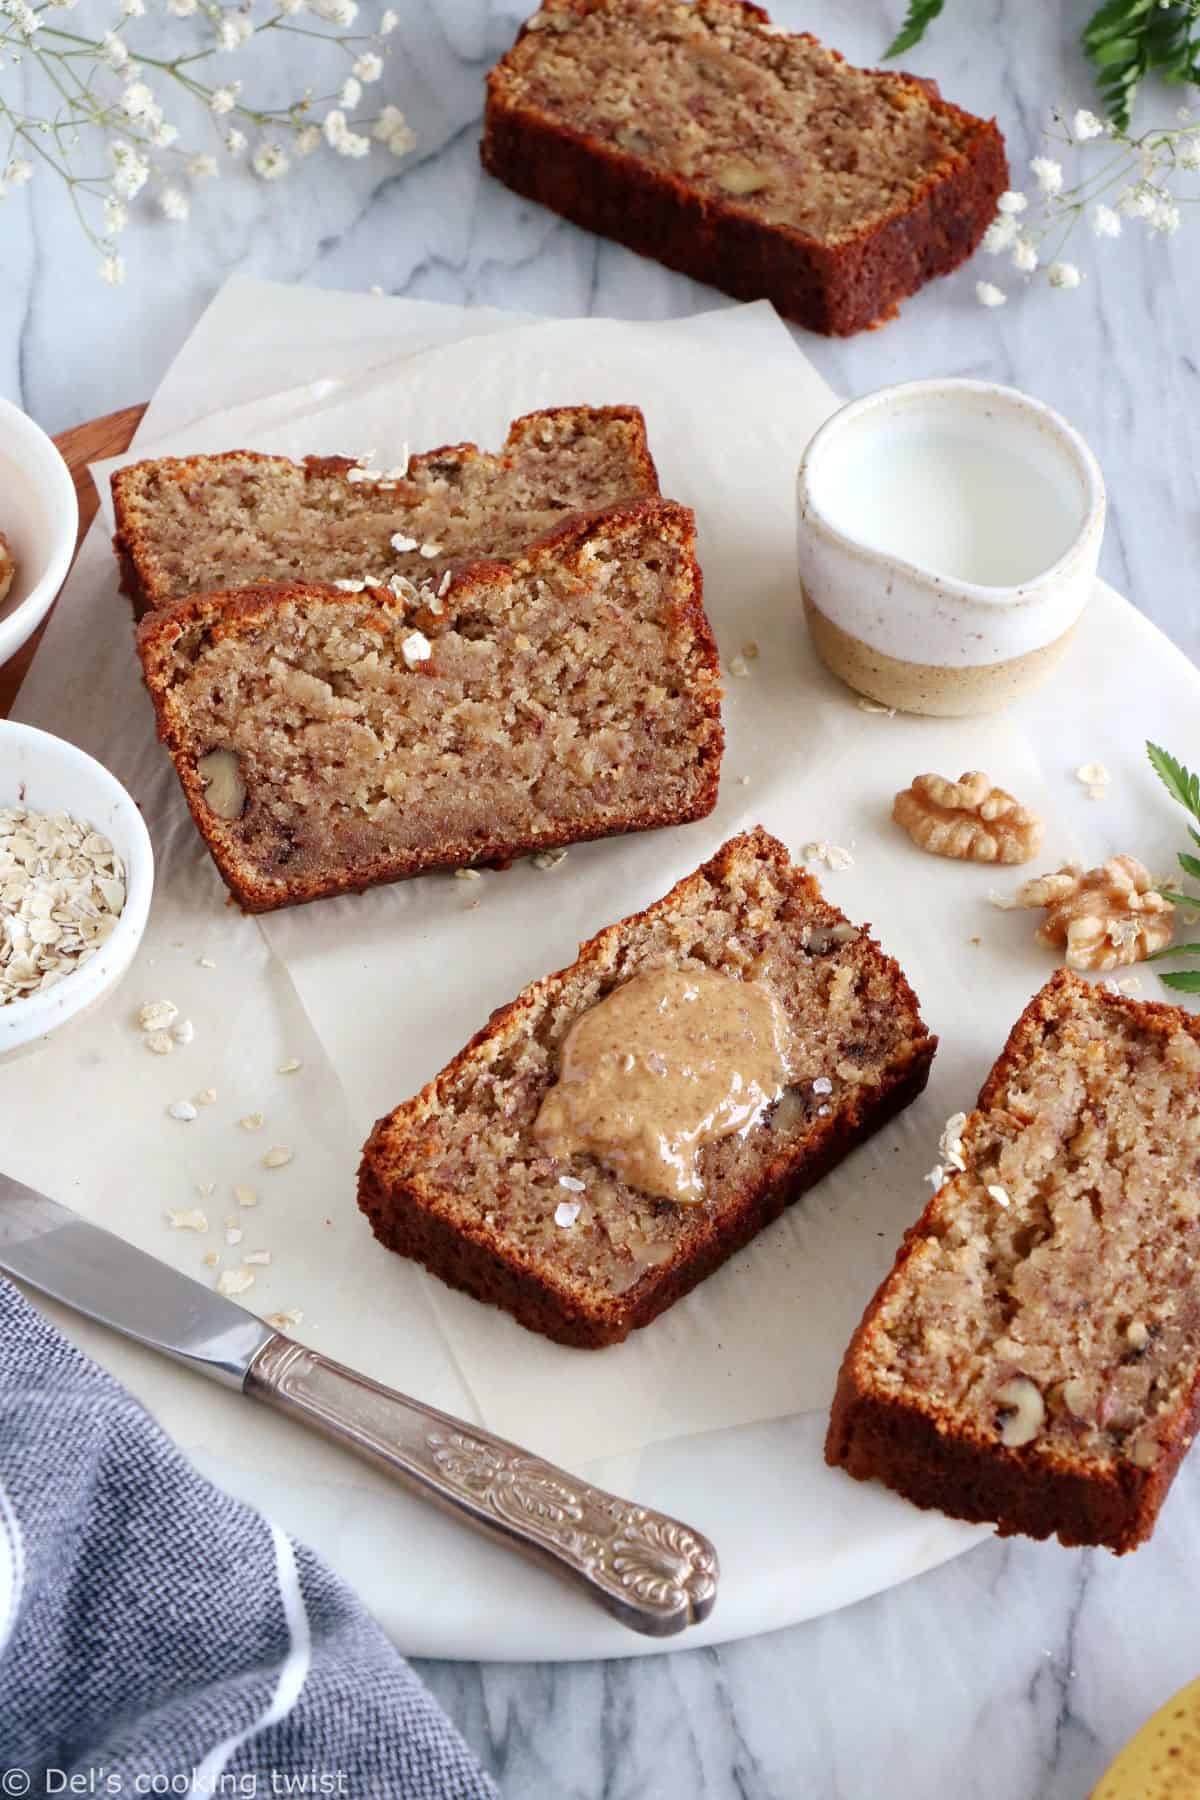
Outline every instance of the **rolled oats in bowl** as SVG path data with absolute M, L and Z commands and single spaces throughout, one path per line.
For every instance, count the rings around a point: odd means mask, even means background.
M 126 903 L 126 870 L 110 839 L 66 812 L 41 813 L 19 806 L 0 806 L 0 1007 L 54 986 L 91 957 L 110 937 Z

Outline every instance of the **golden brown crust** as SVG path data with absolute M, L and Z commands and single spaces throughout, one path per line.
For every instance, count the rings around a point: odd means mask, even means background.
M 582 945 L 576 962 L 534 983 L 492 1018 L 422 1092 L 378 1122 L 364 1150 L 359 1179 L 359 1204 L 383 1244 L 419 1261 L 446 1282 L 511 1313 L 521 1324 L 566 1345 L 594 1349 L 619 1342 L 673 1305 L 780 1215 L 789 1204 L 922 1092 L 937 1043 L 921 1022 L 918 1001 L 899 967 L 868 939 L 870 954 L 889 973 L 896 1011 L 910 1023 L 912 1039 L 878 1086 L 858 1091 L 852 1103 L 826 1120 L 814 1120 L 808 1135 L 772 1161 L 752 1187 L 729 1186 L 704 1207 L 687 1210 L 703 1226 L 621 1296 L 583 1294 L 558 1280 L 533 1254 L 522 1255 L 482 1222 L 465 1223 L 448 1217 L 428 1168 L 434 1122 L 469 1064 L 487 1065 L 525 1035 L 538 1009 L 586 964 L 603 967 L 638 928 L 676 909 L 704 883 L 719 889 L 741 858 L 763 858 L 796 896 L 821 902 L 820 890 L 810 876 L 791 867 L 785 847 L 759 827 L 724 844 L 709 861 L 646 910 L 608 927 Z
M 113 546 L 120 569 L 120 590 L 131 598 L 138 620 L 153 607 L 172 604 L 175 596 L 157 581 L 144 536 L 132 518 L 132 502 L 138 478 L 151 468 L 163 479 L 191 480 L 201 465 L 254 462 L 267 466 L 297 467 L 289 459 L 245 449 L 200 456 L 148 459 L 119 468 L 111 476 L 115 523 Z M 629 404 L 604 407 L 559 406 L 544 408 L 516 418 L 511 425 L 500 453 L 494 458 L 471 442 L 443 445 L 412 456 L 408 464 L 410 478 L 442 462 L 466 464 L 488 458 L 500 467 L 511 461 L 516 451 L 547 422 L 577 419 L 598 427 L 618 421 L 632 428 L 631 459 L 632 491 L 650 496 L 659 493 L 658 475 L 649 446 L 642 409 Z M 352 458 L 341 456 L 307 456 L 302 465 L 308 478 L 322 477 L 356 467 Z M 415 496 L 419 490 L 411 484 L 395 489 L 394 498 L 401 504 L 407 491 Z
M 445 844 L 405 856 L 362 857 L 354 869 L 331 872 L 324 878 L 265 880 L 248 864 L 235 827 L 212 814 L 196 767 L 197 751 L 172 709 L 170 675 L 174 646 L 186 631 L 200 625 L 214 638 L 261 627 L 276 606 L 315 599 L 326 605 L 360 608 L 365 599 L 377 606 L 382 621 L 404 616 L 405 602 L 382 588 L 351 594 L 323 584 L 283 583 L 202 595 L 148 611 L 137 630 L 137 645 L 145 682 L 155 707 L 159 737 L 170 753 L 196 825 L 232 895 L 247 912 L 262 912 L 404 879 L 432 869 L 508 862 L 519 856 L 573 842 L 694 821 L 709 814 L 717 802 L 724 737 L 720 710 L 719 655 L 703 605 L 702 575 L 694 554 L 694 515 L 672 501 L 644 501 L 565 521 L 516 563 L 480 562 L 461 570 L 453 589 L 456 604 L 487 600 L 488 590 L 525 569 L 534 576 L 547 561 L 571 567 L 596 530 L 651 525 L 661 535 L 671 534 L 686 551 L 687 591 L 676 599 L 674 618 L 691 639 L 685 677 L 703 716 L 695 744 L 695 780 L 687 805 L 666 804 L 568 829 L 562 825 L 460 845 Z
M 1109 1468 L 1073 1467 L 1060 1458 L 1050 1463 L 1032 1443 L 1013 1449 L 959 1424 L 930 1398 L 880 1396 L 864 1376 L 862 1364 L 872 1340 L 873 1327 L 893 1287 L 940 1212 L 936 1193 L 904 1238 L 891 1271 L 870 1302 L 842 1360 L 825 1446 L 825 1460 L 861 1480 L 880 1479 L 916 1504 L 973 1522 L 993 1522 L 1000 1536 L 1022 1533 L 1042 1540 L 1054 1536 L 1067 1546 L 1097 1545 L 1123 1554 L 1148 1538 L 1181 1461 L 1200 1426 L 1200 1375 L 1162 1440 L 1163 1453 L 1151 1469 L 1116 1461 Z M 1087 984 L 1069 970 L 1061 970 L 1028 1002 L 982 1088 L 976 1105 L 983 1111 L 997 1104 L 1030 1044 L 1059 1016 L 1074 994 L 1088 994 Z M 1200 1041 L 1200 1020 L 1176 1007 L 1108 994 L 1105 1003 L 1125 1013 L 1142 1031 L 1166 1037 L 1183 1028 Z
M 941 99 L 934 82 L 888 74 L 890 85 L 904 79 L 943 115 L 971 132 L 968 146 L 943 173 L 931 174 L 902 210 L 832 247 L 789 227 L 763 222 L 746 207 L 693 189 L 683 180 L 517 102 L 509 96 L 507 56 L 489 72 L 481 158 L 486 169 L 509 187 L 580 225 L 743 300 L 770 299 L 784 316 L 825 335 L 850 335 L 893 317 L 900 303 L 934 277 L 956 269 L 977 247 L 1009 182 L 1004 142 L 994 120 L 981 120 Z M 596 0 L 558 0 L 554 10 L 588 12 Z M 761 23 L 770 23 L 761 6 L 743 4 L 742 10 Z

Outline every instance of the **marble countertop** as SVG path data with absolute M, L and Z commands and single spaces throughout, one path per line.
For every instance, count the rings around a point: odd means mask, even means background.
M 1181 1474 L 1152 1545 L 1125 1559 L 1016 1541 L 988 1543 L 941 1570 L 850 1610 L 764 1639 L 630 1663 L 510 1666 L 424 1664 L 424 1675 L 510 1796 L 590 1800 L 594 1796 L 872 1800 L 885 1791 L 896 1800 L 1079 1800 L 1132 1729 L 1199 1669 L 1200 1572 L 1190 1534 L 1200 1528 L 1200 1465 Z M 140 216 L 127 233 L 128 285 L 101 287 L 63 196 L 40 178 L 0 209 L 0 390 L 53 430 L 147 397 L 213 291 L 230 271 L 555 314 L 682 315 L 718 303 L 712 292 L 562 223 L 481 177 L 477 150 L 482 74 L 512 38 L 520 9 L 483 0 L 403 0 L 384 97 L 404 108 L 420 140 L 407 161 L 312 159 L 285 189 L 225 177 L 197 202 L 187 228 Z M 1195 659 L 1200 659 L 1196 566 L 1200 553 L 1200 225 L 1166 241 L 1129 228 L 1119 244 L 1073 244 L 1087 281 L 1072 294 L 1034 288 L 993 311 L 977 306 L 973 281 L 997 272 L 986 260 L 918 296 L 888 328 L 842 343 L 797 334 L 817 368 L 845 395 L 930 373 L 980 376 L 1017 384 L 1064 411 L 1092 442 L 1108 480 L 1112 506 L 1101 570 Z M 944 20 L 908 64 L 962 103 L 999 116 L 1018 177 L 1052 103 L 1089 104 L 1090 83 L 1073 44 L 1088 7 L 1074 0 L 1018 9 L 996 0 L 949 0 Z M 858 61 L 877 59 L 902 10 L 900 0 L 775 0 L 778 20 L 814 30 Z M 108 22 L 104 0 L 83 0 L 76 17 Z

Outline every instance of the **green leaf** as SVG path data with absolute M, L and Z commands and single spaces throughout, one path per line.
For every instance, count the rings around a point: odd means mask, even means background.
M 1196 844 L 1200 847 L 1200 832 L 1197 832 L 1193 827 L 1189 826 L 1188 831 L 1189 835 Z
M 902 54 L 920 41 L 928 27 L 943 11 L 944 0 L 909 0 L 908 11 L 903 25 L 885 53 L 885 57 L 889 59 Z
M 1160 978 L 1163 984 L 1175 990 L 1190 993 L 1200 993 L 1200 970 L 1162 974 Z
M 1196 909 L 1200 910 L 1200 896 L 1182 894 L 1165 888 L 1156 889 L 1162 898 L 1175 905 Z
M 1173 798 L 1196 818 L 1200 820 L 1200 776 L 1191 772 L 1165 750 L 1147 740 L 1146 749 L 1151 765 Z
M 1200 878 L 1200 859 L 1187 853 L 1181 852 L 1178 855 L 1178 862 L 1185 872 L 1195 878 Z
M 1200 943 L 1173 945 L 1169 946 L 1144 958 L 1145 961 L 1153 961 L 1168 957 L 1182 955 L 1200 955 Z

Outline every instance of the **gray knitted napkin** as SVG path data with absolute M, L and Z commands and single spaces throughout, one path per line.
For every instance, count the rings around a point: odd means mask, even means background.
M 12 1286 L 0 1279 L 0 1794 L 339 1795 L 385 1800 L 496 1800 L 496 1790 L 428 1693 L 349 1589 L 305 1549 L 257 1513 L 205 1482 L 130 1395 L 66 1341 Z

